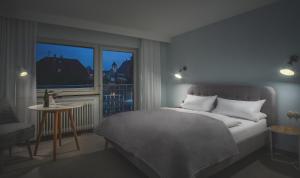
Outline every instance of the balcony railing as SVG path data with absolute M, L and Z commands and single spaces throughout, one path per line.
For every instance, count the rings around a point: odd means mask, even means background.
M 103 87 L 103 116 L 105 117 L 116 113 L 135 110 L 134 109 L 134 102 L 133 98 L 134 86 L 133 84 L 104 84 Z

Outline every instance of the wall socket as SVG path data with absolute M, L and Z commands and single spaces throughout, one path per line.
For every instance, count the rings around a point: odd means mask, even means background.
M 299 119 L 300 117 L 300 113 L 299 112 L 289 111 L 287 114 L 288 118 L 292 118 Z

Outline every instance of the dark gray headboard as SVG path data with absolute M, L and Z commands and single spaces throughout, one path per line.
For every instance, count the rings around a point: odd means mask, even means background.
M 276 94 L 275 90 L 271 87 L 262 87 L 252 86 L 240 85 L 218 84 L 196 84 L 192 86 L 188 89 L 188 94 L 197 95 L 209 96 L 210 95 L 217 95 L 220 97 L 228 99 L 243 100 L 251 101 L 263 99 L 266 99 L 266 101 L 264 105 L 263 104 L 262 112 L 267 114 L 268 116 L 268 125 L 270 125 L 274 119 L 276 119 L 277 115 Z

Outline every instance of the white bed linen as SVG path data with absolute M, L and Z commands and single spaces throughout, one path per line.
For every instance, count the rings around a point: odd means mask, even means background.
M 246 120 L 235 118 L 241 122 L 242 123 L 238 126 L 230 128 L 229 129 L 233 136 L 233 137 L 237 144 L 238 143 L 249 138 L 262 133 L 266 131 L 267 129 L 267 124 L 266 119 L 262 119 L 257 122 Z
M 239 125 L 240 123 L 241 125 L 240 121 L 237 120 L 229 116 L 213 113 L 210 112 L 200 111 L 193 110 L 181 108 L 169 108 L 165 107 L 161 109 L 164 109 L 175 110 L 175 111 L 188 113 L 199 114 L 206 116 L 211 117 L 224 122 L 224 123 L 227 127 L 228 128 L 234 127 Z
M 238 143 L 251 137 L 262 133 L 266 131 L 267 129 L 267 124 L 266 119 L 262 119 L 257 122 L 237 118 L 209 112 L 199 111 L 190 110 L 182 108 L 171 108 L 165 107 L 162 109 L 168 109 L 175 110 L 179 112 L 184 112 L 191 113 L 200 114 L 214 118 L 222 121 L 228 126 L 231 133 L 236 143 Z M 238 122 L 240 124 L 236 124 L 232 123 L 233 120 Z M 233 125 L 235 126 L 230 126 Z

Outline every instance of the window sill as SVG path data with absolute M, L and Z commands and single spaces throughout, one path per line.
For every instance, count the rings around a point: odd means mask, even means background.
M 87 96 L 96 95 L 100 95 L 100 93 L 95 91 L 54 91 L 59 93 L 58 96 L 58 97 L 71 96 Z M 42 98 L 44 95 L 44 90 L 42 91 L 37 91 L 37 96 L 38 98 Z

